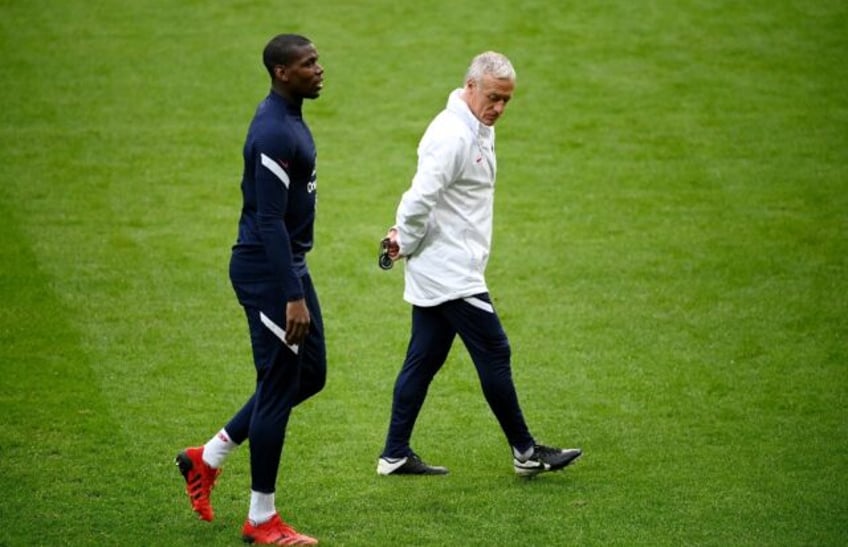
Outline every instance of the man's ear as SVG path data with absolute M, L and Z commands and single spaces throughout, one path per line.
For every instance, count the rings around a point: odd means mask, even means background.
M 287 81 L 287 73 L 285 65 L 275 65 L 273 69 L 275 79 L 282 81 Z

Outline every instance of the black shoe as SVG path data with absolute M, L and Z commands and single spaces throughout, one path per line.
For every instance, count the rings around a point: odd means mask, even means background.
M 431 466 L 422 461 L 416 454 L 412 453 L 409 457 L 393 458 L 382 457 L 378 459 L 377 474 L 382 475 L 443 475 L 448 473 L 448 469 L 440 466 Z
M 528 458 L 524 460 L 514 457 L 514 467 L 515 473 L 521 476 L 533 476 L 543 472 L 556 471 L 562 469 L 570 464 L 580 457 L 583 452 L 579 449 L 564 449 L 549 447 L 541 445 L 534 445 L 533 452 Z

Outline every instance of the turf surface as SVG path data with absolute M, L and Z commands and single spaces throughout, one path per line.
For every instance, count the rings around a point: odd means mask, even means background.
M 209 525 L 192 519 L 172 458 L 180 447 L 205 441 L 248 396 L 252 379 L 246 328 L 225 273 L 239 208 L 240 149 L 248 120 L 268 86 L 258 53 L 272 34 L 294 30 L 316 41 L 326 72 L 325 92 L 305 109 L 319 147 L 319 223 L 310 265 L 324 308 L 331 370 L 325 392 L 296 411 L 289 430 L 278 496 L 283 516 L 327 545 L 844 545 L 848 540 L 848 263 L 848 6 L 838 0 L 788 1 L 420 2 L 60 2 L 0 0 L 0 301 L 0 417 L 0 544 L 230 545 L 238 541 L 249 490 L 247 449 L 232 456 L 213 499 L 219 519 Z M 415 143 L 475 54 L 487 48 L 507 53 L 519 71 L 516 96 L 498 127 L 499 174 L 490 287 L 513 346 L 515 379 L 528 421 L 540 441 L 584 448 L 584 459 L 564 472 L 527 481 L 513 477 L 505 444 L 483 400 L 467 353 L 458 345 L 436 380 L 412 440 L 425 459 L 452 468 L 449 477 L 392 480 L 373 473 L 388 419 L 392 383 L 405 348 L 410 310 L 401 300 L 402 272 L 376 269 L 376 248 L 413 173 Z

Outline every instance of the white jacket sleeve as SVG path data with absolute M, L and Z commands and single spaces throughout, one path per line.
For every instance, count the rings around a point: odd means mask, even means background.
M 396 225 L 401 256 L 409 256 L 414 255 L 430 226 L 431 212 L 440 195 L 460 174 L 467 157 L 466 149 L 468 145 L 464 138 L 465 133 L 450 127 L 457 122 L 451 116 L 436 116 L 419 143 L 417 168 L 410 187 L 402 196 L 396 215 Z

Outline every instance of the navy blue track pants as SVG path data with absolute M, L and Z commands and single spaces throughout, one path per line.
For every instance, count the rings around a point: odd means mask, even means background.
M 301 277 L 311 321 L 308 335 L 296 353 L 284 343 L 279 334 L 285 327 L 285 299 L 276 283 L 233 283 L 236 294 L 246 313 L 256 373 L 256 391 L 225 427 L 234 442 L 239 444 L 249 439 L 252 490 L 265 493 L 274 492 L 289 416 L 293 408 L 322 389 L 326 379 L 326 355 L 323 324 L 320 307 L 310 276 Z
M 405 360 L 395 383 L 391 419 L 385 447 L 382 456 L 396 458 L 411 455 L 410 440 L 415 423 L 427 394 L 430 383 L 447 358 L 454 339 L 457 333 L 467 349 L 476 368 L 484 396 L 511 446 L 524 450 L 534 442 L 523 417 L 511 374 L 511 351 L 507 337 L 487 292 L 471 297 L 449 301 L 433 307 L 412 306 L 411 336 Z

